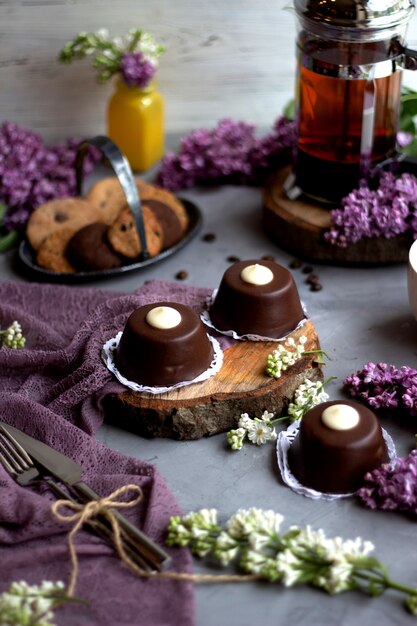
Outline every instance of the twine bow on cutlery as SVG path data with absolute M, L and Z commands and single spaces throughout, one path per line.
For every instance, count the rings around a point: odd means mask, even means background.
M 123 547 L 119 523 L 112 509 L 116 509 L 133 507 L 141 501 L 143 497 L 142 489 L 138 485 L 132 484 L 128 484 L 116 490 L 107 496 L 97 500 L 81 503 L 75 501 L 62 499 L 55 501 L 51 506 L 51 510 L 56 519 L 62 522 L 75 523 L 68 536 L 68 544 L 73 568 L 67 591 L 69 596 L 73 596 L 79 571 L 78 560 L 74 543 L 74 538 L 77 532 L 81 529 L 83 525 L 99 515 L 105 517 L 110 524 L 113 532 L 113 541 L 118 554 L 120 558 L 125 564 L 138 573 L 146 577 L 148 573 L 137 566 L 127 555 Z M 128 501 L 119 501 L 118 498 L 129 491 L 137 492 L 137 496 Z M 64 508 L 71 509 L 73 513 L 65 513 L 61 512 Z
M 127 556 L 122 544 L 119 523 L 112 509 L 117 508 L 126 508 L 131 507 L 139 503 L 143 497 L 143 493 L 140 487 L 134 484 L 129 484 L 116 490 L 108 496 L 98 500 L 82 503 L 66 500 L 57 500 L 52 504 L 51 509 L 54 516 L 60 521 L 68 523 L 75 523 L 68 536 L 68 544 L 73 568 L 67 590 L 68 596 L 73 597 L 79 571 L 78 560 L 74 544 L 74 537 L 84 524 L 99 514 L 106 517 L 109 521 L 113 530 L 114 544 L 121 560 L 138 575 L 144 578 L 157 577 L 161 579 L 169 580 L 208 583 L 240 583 L 261 580 L 261 576 L 257 574 L 232 575 L 193 574 L 172 571 L 168 572 L 157 572 L 151 573 L 142 569 Z M 125 502 L 117 501 L 117 498 L 130 490 L 136 491 L 138 495 L 132 500 Z M 64 514 L 59 511 L 64 507 L 74 510 L 73 514 Z

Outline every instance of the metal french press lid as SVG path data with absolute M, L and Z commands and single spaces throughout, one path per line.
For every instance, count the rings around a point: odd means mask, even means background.
M 408 21 L 415 7 L 415 0 L 294 0 L 294 6 L 298 15 L 315 22 L 326 23 L 331 26 L 364 29 L 394 28 Z

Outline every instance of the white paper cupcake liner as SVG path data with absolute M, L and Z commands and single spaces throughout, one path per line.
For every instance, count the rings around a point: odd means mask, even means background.
M 171 391 L 178 388 L 205 381 L 220 371 L 223 363 L 223 352 L 218 341 L 209 335 L 207 335 L 213 347 L 213 359 L 209 368 L 190 381 L 182 381 L 174 385 L 163 387 L 154 387 L 142 385 L 129 380 L 123 376 L 117 368 L 114 359 L 114 353 L 118 346 L 122 335 L 122 330 L 116 336 L 105 343 L 102 349 L 102 359 L 109 370 L 114 374 L 121 384 L 137 392 L 144 392 L 157 395 Z
M 350 493 L 337 494 L 331 493 L 323 493 L 305 486 L 301 484 L 293 474 L 290 469 L 288 461 L 288 452 L 298 432 L 301 419 L 288 426 L 287 430 L 279 432 L 277 439 L 277 456 L 278 466 L 283 480 L 285 484 L 298 494 L 314 499 L 320 499 L 330 501 L 354 496 L 354 492 Z M 382 428 L 382 433 L 387 446 L 390 463 L 394 462 L 397 456 L 394 442 L 389 434 Z
M 281 341 L 287 338 L 292 333 L 302 327 L 308 319 L 308 315 L 306 307 L 301 300 L 301 304 L 305 317 L 298 323 L 296 327 L 281 337 L 277 338 L 274 338 L 253 334 L 238 335 L 235 330 L 221 330 L 214 325 L 210 317 L 210 308 L 212 305 L 216 296 L 218 289 L 214 289 L 212 293 L 206 300 L 207 309 L 204 309 L 200 314 L 202 321 L 209 327 L 213 329 L 220 334 L 231 337 L 236 340 L 241 340 L 261 342 Z

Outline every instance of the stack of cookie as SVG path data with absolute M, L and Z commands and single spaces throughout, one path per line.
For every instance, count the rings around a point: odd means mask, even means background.
M 141 253 L 141 245 L 135 222 L 118 179 L 114 177 L 101 180 L 92 187 L 86 197 L 64 198 L 50 201 L 38 207 L 30 216 L 26 232 L 28 240 L 35 252 L 37 264 L 46 269 L 57 272 L 93 271 L 116 268 L 139 260 Z M 181 201 L 169 191 L 144 182 L 140 179 L 135 179 L 141 201 L 147 246 L 150 256 L 156 256 L 182 239 L 188 228 L 188 215 Z

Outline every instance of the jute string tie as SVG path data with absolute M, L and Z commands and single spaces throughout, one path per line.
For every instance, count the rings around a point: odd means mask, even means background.
M 158 578 L 182 581 L 197 582 L 249 582 L 262 579 L 257 575 L 219 575 L 182 573 L 170 571 L 151 573 L 145 571 L 129 558 L 124 549 L 122 536 L 119 524 L 112 510 L 133 507 L 143 499 L 143 491 L 138 485 L 130 484 L 117 489 L 109 495 L 100 499 L 83 503 L 70 500 L 61 499 L 54 502 L 51 507 L 53 515 L 61 522 L 74 524 L 68 535 L 68 544 L 72 565 L 72 570 L 67 590 L 67 594 L 72 597 L 74 593 L 79 571 L 78 559 L 74 542 L 75 536 L 85 523 L 91 522 L 99 515 L 105 518 L 111 526 L 113 537 L 113 543 L 120 558 L 128 567 L 141 577 L 146 578 Z M 136 497 L 127 501 L 119 501 L 118 498 L 130 491 L 136 492 Z M 74 513 L 62 512 L 63 509 L 69 509 Z

